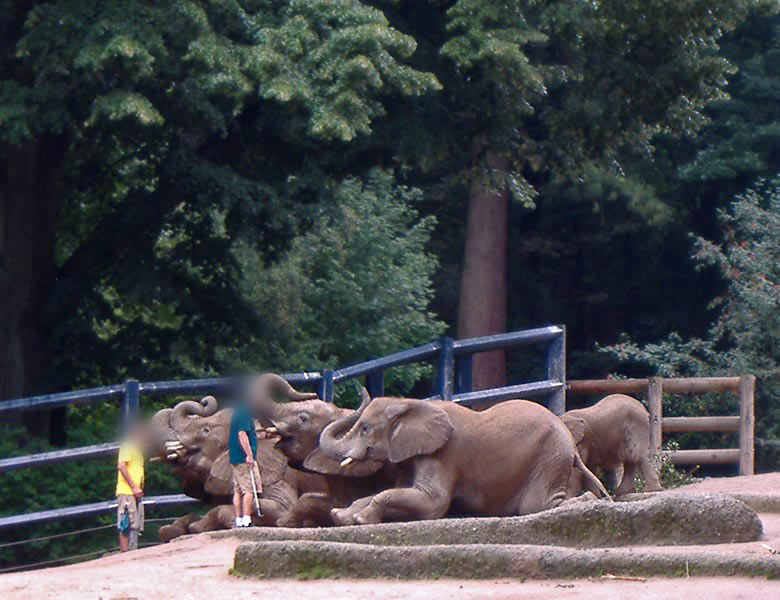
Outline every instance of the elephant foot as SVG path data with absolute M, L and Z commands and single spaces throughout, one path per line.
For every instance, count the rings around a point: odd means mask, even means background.
M 381 523 L 382 521 L 378 510 L 372 509 L 374 507 L 370 506 L 365 509 L 357 513 L 354 517 L 354 522 L 359 525 L 374 524 Z
M 596 495 L 589 491 L 585 491 L 584 493 L 578 496 L 571 498 L 566 499 L 557 506 L 561 507 L 568 506 L 576 504 L 580 504 L 586 502 L 591 502 L 598 501 Z
M 279 518 L 276 522 L 276 527 L 293 528 L 298 528 L 303 525 L 302 520 L 296 516 L 290 513 L 289 513 Z
M 356 524 L 355 516 L 347 509 L 343 509 L 333 508 L 330 512 L 331 518 L 334 524 L 338 526 L 345 526 L 352 525 Z
M 651 483 L 653 484 L 648 484 L 646 480 L 644 490 L 644 492 L 660 492 L 664 491 L 664 488 L 657 482 Z

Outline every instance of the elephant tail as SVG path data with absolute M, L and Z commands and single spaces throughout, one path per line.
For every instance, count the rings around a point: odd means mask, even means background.
M 574 468 L 580 471 L 582 475 L 582 485 L 585 489 L 602 498 L 606 498 L 613 501 L 607 490 L 598 478 L 583 462 L 578 452 L 575 452 L 575 457 Z

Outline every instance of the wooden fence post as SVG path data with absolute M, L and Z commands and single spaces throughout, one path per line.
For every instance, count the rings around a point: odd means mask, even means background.
M 660 377 L 652 377 L 648 379 L 647 398 L 650 417 L 650 442 L 651 452 L 656 455 L 660 456 L 662 447 L 662 429 L 663 411 L 662 407 L 663 389 L 663 379 Z
M 754 407 L 755 385 L 755 374 L 741 376 L 739 384 L 740 418 L 739 441 L 740 448 L 739 475 L 754 475 Z
M 453 344 L 452 338 L 442 336 L 441 341 L 442 347 L 439 356 L 437 371 L 437 378 L 436 393 L 440 396 L 442 400 L 452 401 L 454 382 L 454 367 Z

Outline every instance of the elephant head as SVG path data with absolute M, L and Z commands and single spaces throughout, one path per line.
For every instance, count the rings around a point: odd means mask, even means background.
M 187 495 L 207 501 L 227 501 L 232 494 L 232 476 L 227 449 L 231 409 L 217 410 L 217 401 L 213 396 L 207 396 L 198 402 L 189 400 L 178 403 L 173 409 L 163 409 L 153 416 L 150 423 L 156 438 L 156 448 L 160 459 L 167 461 L 176 477 L 181 481 L 183 490 Z M 268 486 L 279 481 L 283 476 L 287 465 L 284 456 L 273 448 L 273 442 L 258 441 L 258 458 L 264 477 L 264 483 Z
M 383 397 L 375 399 L 361 409 L 351 424 L 346 420 L 335 423 L 324 430 L 320 440 L 320 448 L 332 458 L 340 461 L 341 465 L 360 464 L 381 466 L 387 462 L 399 463 L 415 456 L 436 452 L 446 444 L 455 429 L 448 414 L 433 403 L 421 400 Z M 348 423 L 348 431 L 341 436 Z
M 266 426 L 266 431 L 278 436 L 276 446 L 287 458 L 291 466 L 324 474 L 354 476 L 363 475 L 361 468 L 342 468 L 337 461 L 321 452 L 319 447 L 320 435 L 326 427 L 334 422 L 356 418 L 356 411 L 342 408 L 316 398 L 316 394 L 304 394 L 297 392 L 279 375 L 267 374 L 257 378 L 250 384 L 248 396 L 255 417 Z M 275 402 L 269 393 L 273 389 L 279 390 L 291 401 L 284 403 Z
M 273 418 L 277 415 L 283 416 L 284 410 L 275 400 L 275 395 L 279 394 L 283 396 L 289 401 L 297 402 L 317 399 L 317 394 L 309 392 L 298 392 L 280 375 L 273 373 L 266 373 L 250 379 L 244 390 L 244 395 L 255 417 L 265 426 L 269 426 Z

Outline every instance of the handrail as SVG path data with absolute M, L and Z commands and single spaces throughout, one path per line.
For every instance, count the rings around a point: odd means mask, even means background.
M 23 468 L 43 466 L 76 460 L 98 458 L 114 454 L 120 445 L 116 442 L 105 443 L 58 450 L 29 455 L 12 457 L 0 459 L 0 473 Z
M 53 509 L 4 517 L 0 517 L 0 529 L 23 525 L 40 523 L 68 518 L 91 516 L 116 511 L 117 504 L 116 500 L 108 500 L 99 502 L 74 506 Z M 144 497 L 143 502 L 144 506 L 166 507 L 192 504 L 196 504 L 200 502 L 183 494 L 176 494 L 172 495 L 165 495 Z
M 389 368 L 428 359 L 434 357 L 442 349 L 442 342 L 438 341 L 407 350 L 402 351 L 383 357 L 366 361 L 342 368 L 333 372 L 333 377 L 336 382 L 368 374 L 380 370 L 385 370 Z
M 453 395 L 453 401 L 458 404 L 469 406 L 475 403 L 493 401 L 500 401 L 545 395 L 563 388 L 564 384 L 560 382 L 545 381 L 504 387 L 459 394 Z
M 281 375 L 293 385 L 315 386 L 321 399 L 333 402 L 334 383 L 365 376 L 365 384 L 373 397 L 384 393 L 384 373 L 387 369 L 406 364 L 436 359 L 435 397 L 465 405 L 523 397 L 547 396 L 547 407 L 560 415 L 565 409 L 565 328 L 561 326 L 547 326 L 534 329 L 460 340 L 444 337 L 430 343 L 334 370 L 328 369 Z M 138 413 L 141 396 L 154 397 L 167 395 L 214 394 L 229 393 L 239 389 L 245 377 L 225 377 L 193 380 L 142 382 L 131 379 L 122 384 L 12 400 L 0 403 L 0 413 L 45 409 L 121 398 L 121 422 L 126 425 Z M 472 390 L 472 354 L 496 349 L 547 341 L 547 380 L 476 391 Z M 117 450 L 116 442 L 92 445 L 0 459 L 0 473 L 18 469 L 107 456 Z M 38 522 L 105 512 L 116 504 L 105 502 L 1 518 L 0 527 L 24 523 Z
M 548 326 L 529 330 L 458 340 L 453 341 L 453 350 L 455 354 L 475 353 L 504 348 L 515 345 L 523 345 L 552 340 L 563 333 L 563 329 L 559 326 Z
M 68 392 L 36 396 L 0 402 L 0 413 L 5 412 L 48 409 L 75 404 L 80 404 L 96 402 L 116 397 L 121 397 L 125 392 L 125 384 L 116 384 L 108 386 L 78 390 Z

